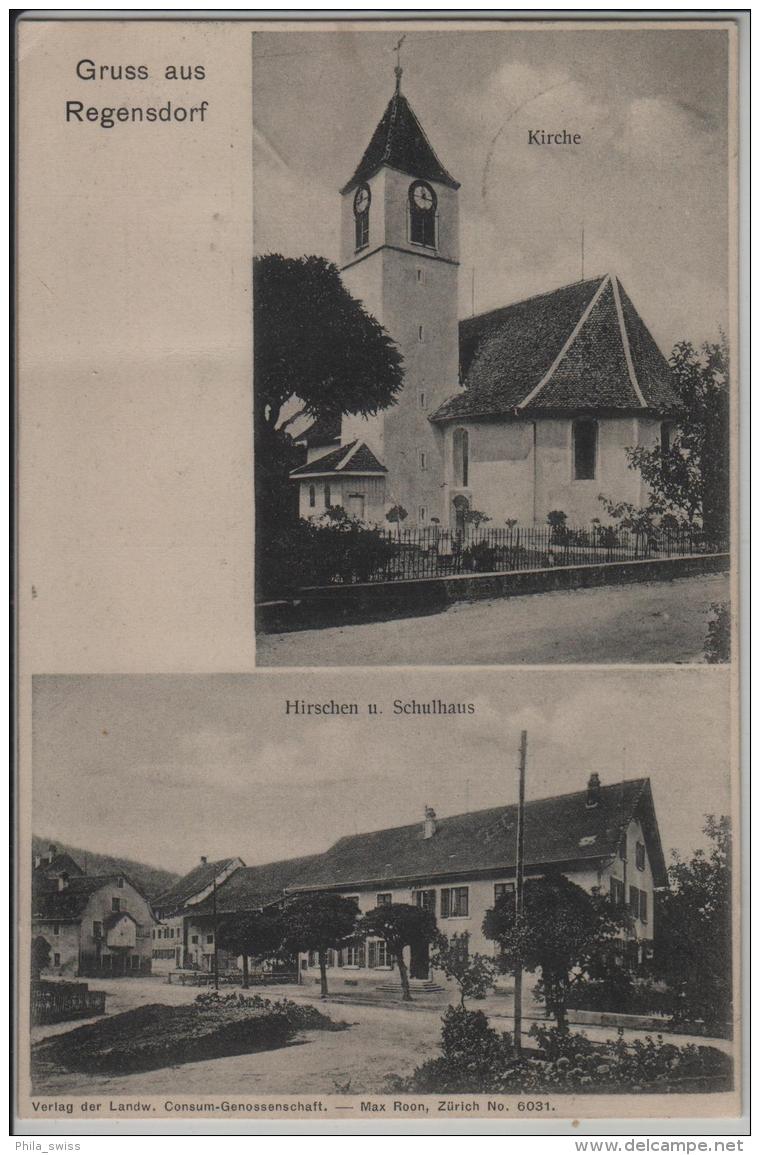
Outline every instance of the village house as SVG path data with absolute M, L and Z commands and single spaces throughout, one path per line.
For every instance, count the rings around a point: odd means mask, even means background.
M 369 418 L 346 416 L 341 423 L 315 422 L 296 439 L 307 449 L 307 462 L 290 473 L 299 490 L 299 512 L 303 518 L 317 518 L 336 504 L 367 523 L 382 524 L 390 507 L 401 504 L 409 515 L 404 527 L 436 526 L 462 532 L 470 510 L 484 512 L 498 528 L 508 519 L 522 525 L 545 524 L 549 511 L 564 511 L 570 525 L 583 526 L 603 514 L 599 494 L 638 505 L 647 501 L 640 475 L 629 469 L 626 448 L 669 443 L 676 399 L 667 362 L 614 272 L 569 285 L 460 321 L 458 317 L 459 185 L 439 160 L 401 88 L 398 68 L 396 89 L 351 179 L 341 189 L 341 272 L 346 287 L 384 327 L 404 357 L 404 384 L 395 404 Z
M 32 878 L 32 938 L 42 937 L 50 946 L 50 960 L 43 976 L 93 976 L 104 975 L 116 977 L 149 973 L 151 969 L 152 937 L 155 920 L 150 903 L 139 887 L 122 873 L 87 875 L 71 856 L 58 854 L 55 847 L 51 847 L 49 856 L 34 859 Z
M 244 866 L 242 859 L 235 857 L 211 862 L 203 855 L 199 864 L 155 900 L 154 907 L 158 924 L 153 930 L 152 955 L 154 973 L 164 973 L 182 968 L 191 968 L 209 971 L 213 968 L 215 941 L 213 927 L 200 927 L 192 922 L 194 911 L 209 898 L 213 901 L 215 893 L 233 873 Z
M 213 932 L 223 918 L 263 909 L 300 893 L 335 892 L 355 899 L 362 914 L 384 903 L 411 903 L 434 912 L 440 930 L 469 952 L 496 956 L 497 947 L 482 936 L 482 920 L 500 894 L 514 890 L 517 807 L 511 804 L 439 819 L 429 807 L 420 821 L 403 826 L 344 837 L 324 853 L 251 867 L 236 865 L 211 895 L 183 910 L 185 935 L 203 945 L 201 967 L 213 969 Z M 527 802 L 524 833 L 526 877 L 539 877 L 556 870 L 588 892 L 597 889 L 630 910 L 633 926 L 620 945 L 634 962 L 641 962 L 651 952 L 654 933 L 654 890 L 667 885 L 667 874 L 649 779 L 641 778 L 605 785 L 592 773 L 585 790 Z M 352 986 L 385 982 L 393 965 L 383 939 L 374 938 L 329 953 L 328 967 Z M 408 959 L 411 977 L 421 983 L 433 980 L 427 946 L 420 946 Z M 298 965 L 301 981 L 319 980 L 319 961 L 314 953 L 301 955 Z M 220 950 L 219 970 L 230 968 L 238 961 Z M 175 887 L 177 894 L 187 891 L 195 870 Z

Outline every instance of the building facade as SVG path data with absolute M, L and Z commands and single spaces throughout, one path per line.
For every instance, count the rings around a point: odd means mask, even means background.
M 485 513 L 497 527 L 509 518 L 521 525 L 545 524 L 549 511 L 564 511 L 570 524 L 584 526 L 603 514 L 598 495 L 641 505 L 647 498 L 639 475 L 628 468 L 627 448 L 653 446 L 667 436 L 677 402 L 667 363 L 615 274 L 582 281 L 460 322 L 458 318 L 459 185 L 439 160 L 400 86 L 398 69 L 396 89 L 351 179 L 341 189 L 341 273 L 347 288 L 383 326 L 404 356 L 404 384 L 395 404 L 369 418 L 345 416 L 339 427 L 319 422 L 307 432 L 307 463 L 292 472 L 302 517 L 317 518 L 333 504 L 366 522 L 382 525 L 391 506 L 404 506 L 407 527 L 437 525 L 463 533 L 469 510 Z

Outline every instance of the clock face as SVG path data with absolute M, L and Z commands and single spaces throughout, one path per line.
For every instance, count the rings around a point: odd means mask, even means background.
M 365 212 L 369 207 L 371 196 L 368 186 L 362 185 L 357 190 L 354 199 L 354 211 L 357 216 Z
M 431 211 L 436 207 L 436 197 L 432 188 L 427 184 L 423 182 L 415 182 L 411 187 L 410 192 L 413 203 L 418 210 L 426 212 Z

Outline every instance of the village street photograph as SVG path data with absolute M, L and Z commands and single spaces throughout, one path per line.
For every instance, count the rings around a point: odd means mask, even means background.
M 730 660 L 731 263 L 735 242 L 730 221 L 732 39 L 727 25 L 657 29 L 634 23 L 595 28 L 511 25 L 454 29 L 257 31 L 253 36 L 254 372 L 254 456 L 257 665 L 264 666 L 637 664 L 714 664 Z
M 739 1004 L 732 947 L 734 813 L 730 763 L 730 680 L 726 670 L 675 671 L 528 671 L 471 673 L 464 704 L 458 675 L 375 671 L 354 681 L 357 710 L 294 711 L 292 675 L 52 676 L 34 679 L 34 766 L 29 823 L 29 917 L 23 921 L 30 997 L 28 1094 L 55 1114 L 80 1113 L 83 1098 L 114 1114 L 255 1113 L 273 1095 L 289 1110 L 359 1117 L 365 1110 L 498 1113 L 520 1095 L 554 1113 L 716 1116 L 736 1109 Z M 345 699 L 345 679 L 325 671 L 298 677 L 301 690 L 324 701 Z

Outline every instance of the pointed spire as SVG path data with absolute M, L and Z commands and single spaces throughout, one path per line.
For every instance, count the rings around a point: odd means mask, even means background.
M 400 96 L 401 84 L 401 78 L 403 73 L 400 56 L 402 46 L 406 38 L 406 34 L 403 34 L 400 38 L 395 47 L 396 55 L 396 65 L 394 71 L 396 79 L 396 83 L 395 92 L 396 96 Z

